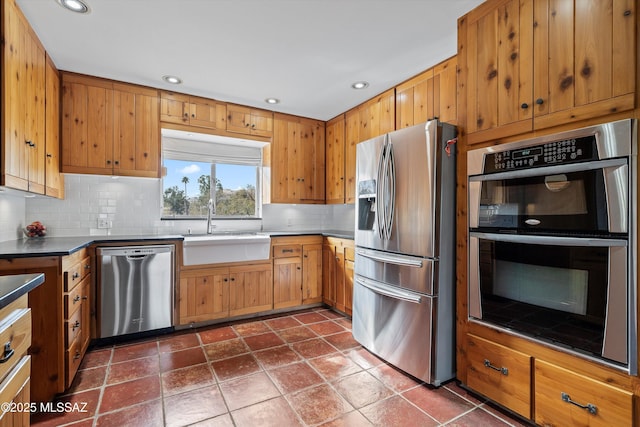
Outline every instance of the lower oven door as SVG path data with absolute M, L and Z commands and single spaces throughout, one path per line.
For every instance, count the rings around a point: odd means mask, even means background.
M 431 382 L 431 366 L 432 316 L 435 298 L 406 290 L 357 275 L 356 274 L 354 284 L 352 327 L 354 338 L 366 348 L 383 359 L 412 375 L 427 382 Z
M 508 235 L 471 232 L 469 242 L 470 253 L 469 266 L 469 314 L 472 318 L 593 357 L 632 369 L 635 365 L 635 322 L 634 287 L 629 282 L 627 241 L 623 239 L 603 239 Z

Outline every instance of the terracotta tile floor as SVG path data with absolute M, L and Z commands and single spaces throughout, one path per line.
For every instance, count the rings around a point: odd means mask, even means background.
M 273 318 L 254 319 L 233 324 L 179 332 L 157 338 L 92 349 L 86 356 L 69 394 L 59 397 L 60 401 L 86 405 L 85 412 L 35 414 L 32 421 L 35 426 L 209 426 L 385 426 L 469 426 L 496 427 L 528 425 L 467 392 L 452 381 L 438 388 L 419 383 L 369 353 L 353 340 L 350 320 L 323 307 Z

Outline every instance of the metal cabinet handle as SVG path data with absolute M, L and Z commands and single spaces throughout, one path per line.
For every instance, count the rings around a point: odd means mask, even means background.
M 54 156 L 50 153 L 47 153 L 46 156 L 47 158 L 51 158 Z
M 26 142 L 25 140 L 25 145 L 26 143 L 29 147 L 34 148 L 35 148 L 36 145 L 31 140 L 27 140 Z
M 527 109 L 529 107 L 527 103 L 522 103 L 521 106 L 522 109 Z
M 76 351 L 75 355 L 74 356 L 74 360 L 76 360 L 80 359 L 81 355 L 79 351 Z
M 536 104 L 541 105 L 545 102 L 544 101 L 542 98 L 539 98 L 535 100 Z
M 579 403 L 575 401 L 573 401 L 567 393 L 561 392 L 561 397 L 562 401 L 572 404 L 588 411 L 590 414 L 595 415 L 597 414 L 597 406 L 593 404 L 589 403 L 585 405 Z
M 88 296 L 82 296 L 82 300 L 88 300 Z
M 77 320 L 72 326 L 72 331 L 76 331 L 75 330 L 80 327 L 80 321 Z
M 282 253 L 293 253 L 293 249 L 284 249 L 283 248 Z
M 4 363 L 8 361 L 14 354 L 15 350 L 11 348 L 11 341 L 8 342 L 4 344 L 4 349 L 3 354 L 1 359 L 0 357 L 0 363 Z
M 91 266 L 90 264 L 85 264 L 84 268 L 86 269 L 84 270 L 88 270 L 92 267 Z
M 484 362 L 484 366 L 497 371 L 501 373 L 506 376 L 508 375 L 508 368 L 504 367 L 499 367 L 492 365 L 490 361 L 487 359 L 485 359 Z
M 76 295 L 76 296 L 73 300 L 73 302 L 74 304 L 79 301 L 80 301 L 81 298 L 80 295 Z
M 78 272 L 74 272 L 72 276 L 73 281 L 74 280 L 80 277 L 79 273 Z

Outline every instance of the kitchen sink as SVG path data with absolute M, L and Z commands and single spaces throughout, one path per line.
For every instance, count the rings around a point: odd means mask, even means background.
M 242 262 L 258 260 L 267 260 L 270 256 L 270 236 L 264 233 L 254 232 L 241 233 L 237 232 L 219 232 L 212 234 L 190 235 L 184 235 L 183 250 L 183 264 L 188 265 L 211 264 L 229 262 Z

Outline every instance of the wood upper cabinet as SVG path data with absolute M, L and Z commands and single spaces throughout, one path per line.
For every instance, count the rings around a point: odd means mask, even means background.
M 227 126 L 226 131 L 269 138 L 273 135 L 273 129 L 274 123 L 273 112 L 264 110 L 254 109 L 243 106 L 231 104 L 227 104 Z
M 0 185 L 41 194 L 45 194 L 45 54 L 45 50 L 14 0 L 2 1 L 2 96 L 2 135 L 0 162 Z
M 170 92 L 163 91 L 160 96 L 161 100 L 160 105 L 160 121 L 206 128 L 224 130 L 226 129 L 226 104 L 214 100 Z
M 434 115 L 442 122 L 453 124 L 457 124 L 457 119 L 458 115 L 457 108 L 457 77 L 458 73 L 457 64 L 457 57 L 455 56 L 437 64 L 434 68 Z
M 158 177 L 160 169 L 160 144 L 159 101 L 157 90 L 85 76 L 63 73 L 62 100 L 63 109 L 62 126 L 62 171 L 69 173 L 79 173 L 149 177 Z
M 276 203 L 323 203 L 325 196 L 325 122 L 276 113 L 274 123 L 274 134 L 271 146 L 271 202 Z
M 466 114 L 465 125 L 469 143 L 480 142 L 558 125 L 633 109 L 636 77 L 636 3 L 632 0 L 496 0 L 484 3 L 458 20 L 458 27 L 461 104 Z
M 325 177 L 326 181 L 325 188 L 325 202 L 328 204 L 336 204 L 345 203 L 345 167 L 346 163 L 345 156 L 345 116 L 341 115 L 329 121 L 326 125 L 325 154 L 326 159 L 325 166 Z
M 360 126 L 359 119 L 359 113 L 355 110 L 351 110 L 345 114 L 345 203 L 355 204 L 356 192 L 356 147 L 360 140 L 360 134 L 359 130 Z
M 383 93 L 360 105 L 358 109 L 360 116 L 359 142 L 361 142 L 395 130 L 395 90 L 391 89 Z
M 45 112 L 45 190 L 46 195 L 59 198 L 64 198 L 64 178 L 60 171 L 60 106 L 61 100 L 60 96 L 61 92 L 60 76 L 58 71 L 48 56 L 47 57 L 45 72 L 46 81 Z
M 424 122 L 434 117 L 434 73 L 433 68 L 431 68 L 396 87 L 396 129 L 399 129 L 412 126 L 419 123 Z
M 577 0 L 573 1 L 537 0 L 533 3 L 534 73 L 532 105 L 534 112 L 534 128 L 539 129 L 565 123 L 633 109 L 635 105 L 636 61 L 637 44 L 636 27 L 636 2 L 632 0 Z
M 159 176 L 161 143 L 160 142 L 160 128 L 158 120 L 159 108 L 157 90 L 130 85 L 115 83 L 113 92 L 114 98 L 114 121 L 113 125 L 114 135 L 113 158 L 114 158 L 113 169 L 115 175 L 155 177 Z

